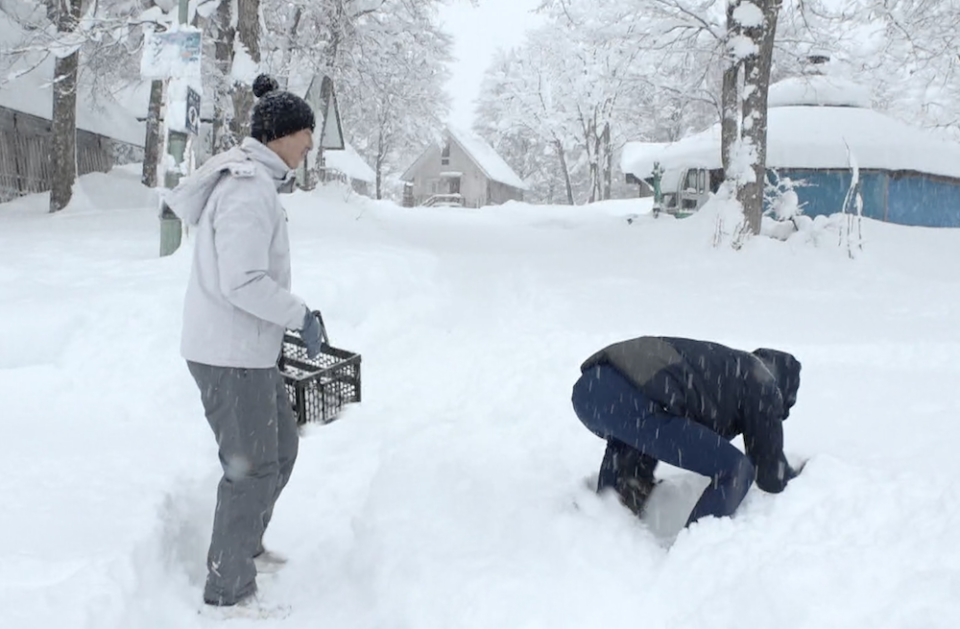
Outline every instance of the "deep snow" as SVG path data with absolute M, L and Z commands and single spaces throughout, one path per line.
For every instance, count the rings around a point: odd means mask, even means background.
M 623 216 L 646 211 L 641 200 L 574 208 L 536 208 L 515 203 L 481 210 L 404 209 L 328 189 L 288 198 L 296 291 L 323 312 L 334 344 L 363 353 L 363 402 L 332 424 L 306 430 L 296 471 L 279 505 L 267 542 L 292 558 L 284 573 L 263 579 L 264 598 L 294 607 L 282 626 L 331 629 L 670 628 L 799 628 L 952 629 L 960 625 L 960 502 L 956 382 L 960 376 L 960 231 L 900 227 L 865 221 L 865 251 L 852 261 L 829 229 L 780 241 L 756 239 L 740 252 L 712 248 L 713 219 L 706 214 L 682 220 L 643 215 L 628 225 Z M 192 381 L 178 354 L 180 312 L 191 244 L 161 260 L 155 203 L 131 169 L 82 178 L 75 207 L 51 217 L 41 196 L 0 206 L 0 497 L 0 627 L 41 629 L 188 628 L 215 624 L 197 613 L 218 472 L 217 453 Z M 803 475 L 778 497 L 753 489 L 735 518 L 705 521 L 675 536 L 702 479 L 674 469 L 653 503 L 660 517 L 642 526 L 617 505 L 584 491 L 584 478 L 595 475 L 604 446 L 577 422 L 568 400 L 581 361 L 605 343 L 647 333 L 704 337 L 747 349 L 765 345 L 793 351 L 804 364 L 799 402 L 785 428 L 788 456 L 811 459 Z

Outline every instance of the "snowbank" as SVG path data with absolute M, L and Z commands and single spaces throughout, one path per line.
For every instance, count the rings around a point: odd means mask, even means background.
M 488 211 L 430 211 L 365 200 L 347 202 L 333 189 L 287 197 L 296 291 L 323 311 L 333 343 L 364 354 L 364 401 L 333 424 L 306 430 L 293 479 L 278 506 L 266 543 L 292 557 L 283 573 L 260 581 L 265 599 L 292 605 L 290 618 L 257 626 L 330 629 L 544 627 L 559 629 L 639 624 L 653 629 L 846 627 L 952 629 L 960 624 L 960 504 L 956 383 L 960 375 L 959 231 L 908 228 L 865 221 L 866 252 L 853 262 L 834 245 L 757 238 L 739 252 L 711 247 L 714 225 L 707 213 L 680 220 L 622 220 L 628 201 L 580 208 L 505 207 Z M 97 182 L 103 193 L 88 202 L 129 199 L 132 207 L 105 211 L 80 206 L 49 216 L 41 197 L 0 208 L 0 411 L 5 427 L 0 487 L 8 517 L 0 520 L 0 617 L 4 626 L 161 629 L 215 626 L 197 614 L 219 464 L 195 386 L 178 354 L 181 307 L 193 242 L 161 260 L 155 207 L 126 187 L 134 173 L 114 173 Z M 752 489 L 738 516 L 677 531 L 704 480 L 668 467 L 644 524 L 583 487 L 595 475 L 604 446 L 574 418 L 568 398 L 581 361 L 605 343 L 644 333 L 699 336 L 742 347 L 775 346 L 794 352 L 804 364 L 800 399 L 784 429 L 788 457 L 810 459 L 803 475 L 779 496 Z

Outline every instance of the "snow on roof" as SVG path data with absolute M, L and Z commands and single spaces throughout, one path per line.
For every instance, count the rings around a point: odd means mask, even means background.
M 345 150 L 325 150 L 323 154 L 326 167 L 335 169 L 351 179 L 371 183 L 375 183 L 376 179 L 376 173 L 363 159 L 349 143 L 345 143 Z
M 768 107 L 799 106 L 807 105 L 812 106 L 852 107 L 870 109 L 872 102 L 872 96 L 869 89 L 845 78 L 822 75 L 802 75 L 804 76 L 791 77 L 771 85 L 768 94 Z
M 53 101 L 52 84 L 54 69 L 54 56 L 46 51 L 31 51 L 17 57 L 11 66 L 4 65 L 5 75 L 0 78 L 0 106 L 47 119 L 52 119 Z M 78 93 L 77 114 L 77 128 L 127 143 L 143 147 L 145 140 L 145 125 L 136 120 L 136 116 L 123 107 L 104 98 L 95 103 L 92 93 L 81 83 Z M 24 31 L 5 13 L 0 10 L 0 41 L 5 46 L 15 46 L 24 39 Z
M 450 135 L 461 147 L 490 180 L 523 190 L 529 190 L 528 186 L 487 142 L 474 133 L 461 129 L 449 127 L 448 131 Z
M 657 153 L 667 147 L 670 143 L 643 142 L 634 141 L 625 143 L 621 152 L 620 167 L 621 171 L 625 173 L 636 174 L 631 172 L 632 165 L 641 160 L 646 161 L 649 156 L 653 155 L 654 158 L 649 160 L 652 165 Z
M 883 113 L 864 107 L 863 93 L 851 88 L 856 85 L 833 78 L 826 82 L 801 76 L 800 82 L 790 79 L 771 87 L 771 103 L 768 113 L 767 167 L 775 168 L 849 169 L 848 145 L 860 168 L 893 171 L 906 170 L 950 177 L 960 178 L 960 144 L 921 128 L 909 125 Z M 700 168 L 721 169 L 721 136 L 719 123 L 706 130 L 661 148 L 634 153 L 631 161 L 623 160 L 623 170 L 640 178 L 650 178 L 654 161 L 660 161 L 664 169 Z M 830 105 L 812 106 L 811 100 L 834 103 Z M 796 105 L 797 101 L 809 104 Z

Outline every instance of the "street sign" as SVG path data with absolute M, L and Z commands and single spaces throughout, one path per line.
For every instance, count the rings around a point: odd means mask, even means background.
M 194 135 L 199 135 L 200 116 L 201 98 L 200 94 L 191 87 L 187 87 L 186 115 L 185 126 L 188 131 Z
M 148 80 L 179 78 L 201 78 L 201 34 L 199 29 L 183 26 L 179 30 L 157 33 L 149 30 L 145 34 L 141 64 L 141 78 Z

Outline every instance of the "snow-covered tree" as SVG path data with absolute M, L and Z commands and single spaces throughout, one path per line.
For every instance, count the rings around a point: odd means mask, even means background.
M 613 157 L 626 140 L 670 141 L 717 118 L 719 110 L 720 36 L 699 24 L 684 25 L 678 5 L 670 0 L 627 0 L 623 1 L 547 0 L 543 5 L 548 24 L 529 35 L 522 48 L 503 52 L 488 68 L 478 106 L 479 120 L 477 131 L 509 155 L 512 147 L 525 147 L 539 140 L 538 151 L 520 150 L 510 164 L 522 172 L 537 163 L 542 170 L 547 155 L 554 161 L 553 172 L 534 171 L 526 177 L 534 184 L 534 198 L 558 189 L 558 178 L 563 181 L 569 203 L 610 198 L 614 185 Z
M 532 185 L 532 200 L 553 199 L 558 188 L 563 189 L 566 204 L 575 204 L 573 175 L 568 157 L 577 148 L 577 137 L 562 96 L 556 89 L 554 69 L 558 63 L 556 56 L 563 48 L 551 46 L 550 38 L 534 35 L 522 49 L 498 52 L 481 85 L 476 130 L 496 147 L 512 167 Z M 551 165 L 538 157 L 550 158 Z M 526 150 L 531 146 L 536 146 L 535 151 Z
M 763 210 L 763 195 L 766 176 L 767 102 L 772 64 L 774 41 L 782 0 L 728 0 L 727 71 L 733 72 L 738 67 L 742 69 L 743 81 L 741 96 L 741 118 L 738 141 L 731 150 L 723 152 L 728 156 L 726 178 L 736 185 L 737 197 L 743 208 L 746 229 L 755 235 L 760 233 Z M 727 109 L 724 114 L 725 120 L 734 113 Z M 733 97 L 725 97 L 724 103 L 733 103 Z M 734 83 L 725 81 L 725 88 L 732 88 Z
M 265 59 L 271 72 L 284 79 L 283 86 L 290 77 L 298 74 L 317 75 L 326 75 L 337 81 L 346 63 L 350 62 L 349 52 L 357 42 L 359 22 L 366 16 L 387 11 L 387 0 L 264 0 L 264 22 L 266 30 L 271 36 L 263 51 Z
M 832 45 L 821 48 L 829 50 L 842 70 L 869 85 L 875 97 L 875 107 L 914 123 L 941 128 L 960 138 L 960 67 L 957 54 L 960 35 L 960 2 L 939 0 L 819 0 L 812 10 L 806 10 L 805 15 L 813 14 L 820 31 L 828 34 Z
M 450 108 L 450 97 L 443 88 L 449 76 L 448 64 L 451 60 L 452 39 L 437 26 L 436 4 L 414 0 L 387 0 L 380 11 L 368 13 L 357 18 L 356 36 L 350 48 L 343 53 L 350 57 L 340 74 L 340 94 L 347 131 L 357 151 L 372 164 L 376 174 L 376 196 L 383 199 L 385 178 L 403 169 L 404 161 L 412 158 L 438 137 L 442 122 Z
M 139 0 L 120 0 L 110 3 L 101 3 L 90 0 L 45 0 L 41 4 L 19 0 L 1 0 L 0 7 L 6 17 L 17 23 L 27 36 L 21 42 L 4 42 L 3 61 L 15 62 L 23 55 L 29 55 L 31 61 L 23 71 L 32 72 L 52 56 L 54 69 L 50 80 L 53 90 L 51 137 L 51 177 L 50 212 L 63 210 L 71 201 L 73 184 L 76 178 L 77 148 L 76 140 L 77 98 L 81 83 L 87 92 L 108 99 L 112 81 L 127 64 L 132 55 L 127 46 L 133 17 L 139 12 Z M 18 78 L 7 74 L 4 62 L 0 62 L 0 84 Z
M 292 77 L 329 76 L 335 83 L 346 137 L 377 172 L 377 196 L 383 196 L 385 179 L 398 170 L 403 159 L 409 158 L 439 133 L 441 120 L 449 110 L 449 98 L 444 90 L 452 48 L 452 39 L 438 28 L 437 8 L 444 0 L 264 0 L 264 14 L 272 45 L 264 48 L 265 61 L 272 72 L 286 80 Z
M 76 134 L 77 94 L 79 67 L 80 42 L 71 41 L 78 28 L 81 16 L 81 0 L 47 0 L 47 15 L 56 28 L 58 46 L 55 55 L 53 83 L 53 104 L 51 154 L 52 185 L 49 206 L 49 212 L 56 212 L 65 208 L 72 197 L 72 187 L 76 177 Z
M 205 92 L 211 96 L 214 104 L 213 148 L 216 153 L 236 144 L 249 132 L 250 114 L 254 101 L 252 85 L 261 68 L 261 0 L 215 0 L 215 10 L 206 9 L 207 17 L 204 21 L 204 34 L 207 52 L 212 49 L 213 64 L 205 64 L 204 71 Z
M 543 102 L 522 100 L 509 91 L 518 87 L 512 82 L 523 77 L 510 74 L 522 71 L 523 65 L 513 63 L 518 51 L 498 51 L 485 75 L 477 105 L 474 130 L 489 141 L 492 146 L 530 187 L 524 197 L 528 202 L 550 204 L 574 204 L 573 188 L 566 160 L 567 151 L 557 131 L 542 124 L 538 116 L 546 113 Z

